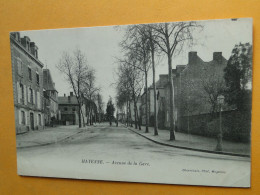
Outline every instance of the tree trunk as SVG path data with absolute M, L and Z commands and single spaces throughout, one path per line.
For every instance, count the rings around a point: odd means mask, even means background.
M 93 121 L 92 110 L 92 104 L 90 107 L 90 125 L 93 125 Z
M 132 122 L 132 117 L 131 108 L 131 104 L 129 100 L 129 110 L 130 122 L 130 126 L 133 127 Z
M 79 119 L 79 128 L 81 128 L 81 107 L 79 103 L 78 117 Z
M 137 129 L 137 115 L 136 111 L 137 113 L 136 105 L 136 101 L 135 94 L 133 98 L 134 100 L 134 108 L 135 122 L 135 129 Z
M 127 99 L 126 112 L 127 116 L 126 125 L 128 128 L 129 124 L 129 110 L 128 103 L 128 99 Z
M 81 108 L 80 111 L 82 115 L 82 119 L 83 127 L 85 127 L 85 123 L 84 114 Z
M 153 80 L 154 96 L 154 135 L 157 136 L 158 134 L 158 125 L 157 110 L 157 102 L 156 91 L 155 76 L 155 68 L 154 53 L 154 49 L 152 43 L 153 45 L 152 41 L 150 41 L 151 43 L 151 48 L 152 62 L 153 76 Z
M 145 107 L 146 117 L 146 128 L 145 133 L 148 133 L 149 131 L 148 124 L 149 126 L 148 121 L 148 91 L 147 76 L 147 71 L 145 71 L 145 84 L 146 94 L 145 99 L 146 97 L 145 101 L 146 99 L 145 103 Z
M 137 117 L 139 130 L 141 130 L 141 114 L 139 117 L 138 110 L 136 107 L 137 112 L 135 113 L 137 113 Z
M 170 140 L 175 140 L 175 127 L 174 110 L 174 102 L 173 91 L 173 87 L 172 70 L 172 61 L 170 53 L 168 53 L 168 59 L 169 75 L 170 92 L 170 111 L 169 115 L 170 119 Z

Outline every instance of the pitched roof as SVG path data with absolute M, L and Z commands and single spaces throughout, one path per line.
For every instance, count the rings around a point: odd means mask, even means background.
M 78 102 L 76 96 L 59 96 L 58 99 L 58 104 L 69 104 L 67 105 L 72 104 L 78 104 Z
M 54 82 L 53 82 L 51 74 L 49 69 L 43 69 L 43 85 L 44 89 L 49 90 L 53 90 L 57 91 L 54 85 Z

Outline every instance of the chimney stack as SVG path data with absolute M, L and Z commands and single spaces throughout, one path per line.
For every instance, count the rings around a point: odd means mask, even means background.
M 66 97 L 66 94 L 64 92 L 64 97 Z
M 213 52 L 213 60 L 218 62 L 221 63 L 222 59 L 222 52 Z
M 196 62 L 197 58 L 197 52 L 191 51 L 190 53 L 189 51 L 188 58 L 188 64 L 191 64 Z
M 14 37 L 16 40 L 16 41 L 20 42 L 21 41 L 20 38 L 20 32 L 11 32 L 10 35 Z
M 30 38 L 26 36 L 25 35 L 22 39 L 21 37 L 21 42 L 25 49 L 26 49 L 30 52 L 31 52 L 30 49 Z
M 33 56 L 35 56 L 38 60 L 38 48 L 35 44 L 34 42 L 30 42 L 30 51 Z

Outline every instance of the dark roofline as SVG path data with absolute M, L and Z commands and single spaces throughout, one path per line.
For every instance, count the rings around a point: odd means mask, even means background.
M 11 42 L 12 42 L 22 50 L 24 50 L 22 51 L 26 54 L 34 61 L 42 68 L 43 68 L 44 64 L 41 62 L 34 56 L 28 51 L 17 41 L 16 41 L 14 37 L 13 38 L 11 34 L 10 37 Z

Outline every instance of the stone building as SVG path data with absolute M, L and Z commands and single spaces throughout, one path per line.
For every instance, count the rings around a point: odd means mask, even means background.
M 189 52 L 187 65 L 177 65 L 175 69 L 172 70 L 173 75 L 174 95 L 174 116 L 177 128 L 178 129 L 182 129 L 184 123 L 187 123 L 187 118 L 183 118 L 187 116 L 192 116 L 211 113 L 217 110 L 217 103 L 216 99 L 219 94 L 221 94 L 225 84 L 224 79 L 224 71 L 223 71 L 227 64 L 227 60 L 223 57 L 221 52 L 214 52 L 212 60 L 208 62 L 204 62 L 197 54 L 197 52 Z M 170 127 L 168 116 L 169 111 L 169 107 L 167 106 L 165 110 L 165 127 Z M 166 95 L 165 104 L 169 105 L 169 86 L 166 91 Z M 223 107 L 229 109 L 231 108 Z
M 52 125 L 59 119 L 58 104 L 58 93 L 55 87 L 55 83 L 54 83 L 49 69 L 43 69 L 43 85 L 44 103 L 44 111 L 45 115 L 44 119 L 45 125 Z
M 79 123 L 79 105 L 76 96 L 72 93 L 74 92 L 70 92 L 69 96 L 65 96 L 67 95 L 65 93 L 64 96 L 59 96 L 58 99 L 58 108 L 60 112 L 61 117 L 60 119 L 60 123 L 63 125 L 78 125 Z M 81 114 L 81 122 L 83 126 L 83 120 L 86 124 L 87 119 L 86 116 L 86 107 L 84 102 L 81 106 L 82 114 L 83 112 L 83 118 Z M 83 119 L 84 116 L 84 121 Z
M 35 43 L 31 41 L 29 37 L 25 36 L 21 38 L 19 32 L 11 32 L 10 35 L 11 57 L 12 61 L 12 72 L 13 84 L 14 102 L 15 114 L 16 132 L 17 134 L 26 132 L 31 130 L 35 130 L 44 128 L 44 122 L 43 103 L 42 99 L 43 95 L 43 63 L 39 61 L 38 56 L 38 49 Z

